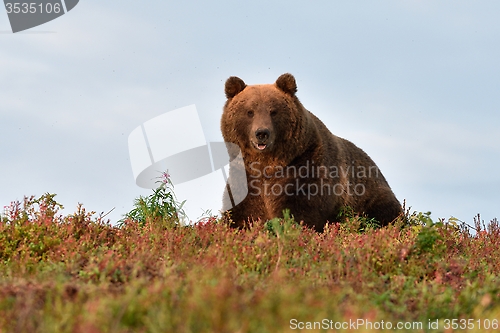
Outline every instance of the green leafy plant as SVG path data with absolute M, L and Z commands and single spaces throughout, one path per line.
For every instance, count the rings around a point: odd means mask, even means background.
M 419 253 L 432 252 L 435 248 L 438 243 L 442 238 L 438 232 L 437 228 L 432 226 L 428 226 L 421 229 L 417 236 L 416 243 L 416 247 Z
M 172 183 L 168 172 L 163 172 L 157 183 L 160 185 L 155 189 L 151 195 L 145 197 L 141 196 L 134 201 L 134 208 L 126 214 L 124 218 L 118 222 L 118 226 L 123 226 L 127 219 L 137 222 L 141 225 L 144 225 L 148 222 L 160 223 L 165 226 L 173 226 L 182 225 L 184 222 L 185 214 L 182 208 L 185 202 L 178 203 L 174 193 L 174 187 Z
M 278 237 L 284 237 L 287 235 L 295 233 L 300 232 L 300 225 L 295 221 L 293 216 L 290 213 L 290 209 L 283 210 L 283 218 L 274 218 L 270 220 L 266 221 L 264 226 L 267 231 L 274 235 Z
M 344 223 L 344 227 L 351 231 L 356 232 L 362 233 L 371 230 L 376 229 L 381 227 L 381 224 L 374 218 L 369 218 L 365 216 L 362 216 L 355 214 L 353 209 L 349 206 L 345 206 L 341 208 L 341 209 L 338 215 L 338 219 Z

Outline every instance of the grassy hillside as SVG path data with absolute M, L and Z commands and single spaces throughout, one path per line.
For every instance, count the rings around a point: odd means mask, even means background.
M 158 214 L 172 202 L 162 202 L 154 209 L 151 201 L 136 201 L 135 220 L 126 218 L 120 226 L 112 226 L 80 206 L 73 215 L 60 216 L 57 211 L 60 206 L 50 194 L 37 199 L 31 197 L 7 207 L 0 223 L 0 332 L 323 332 L 327 331 L 352 332 L 399 331 L 418 332 L 447 331 L 494 332 L 500 329 L 500 227 L 495 220 L 485 229 L 477 219 L 474 236 L 465 228 L 452 223 L 432 222 L 427 214 L 408 214 L 404 223 L 376 230 L 365 220 L 355 217 L 345 218 L 344 223 L 330 225 L 322 235 L 302 227 L 289 217 L 273 220 L 247 230 L 233 230 L 211 217 L 193 227 L 178 226 L 174 215 Z

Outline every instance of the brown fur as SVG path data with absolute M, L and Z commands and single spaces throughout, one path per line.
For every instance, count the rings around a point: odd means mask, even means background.
M 225 141 L 238 145 L 242 153 L 244 164 L 231 166 L 229 177 L 233 179 L 245 169 L 247 176 L 248 196 L 229 211 L 235 227 L 244 227 L 249 221 L 261 219 L 263 221 L 276 217 L 282 217 L 283 209 L 289 209 L 297 221 L 303 221 L 307 225 L 321 232 L 327 221 L 338 221 L 338 215 L 342 208 L 348 206 L 355 213 L 376 219 L 383 225 L 387 225 L 401 213 L 402 209 L 384 177 L 367 154 L 350 142 L 332 134 L 320 120 L 304 108 L 295 95 L 297 89 L 294 77 L 290 74 L 282 74 L 274 84 L 248 86 L 239 78 L 231 77 L 226 81 L 225 92 L 228 99 L 225 104 L 221 122 L 221 130 Z M 226 195 L 223 200 L 223 210 L 231 208 L 230 198 Z M 232 186 L 233 193 L 240 190 L 237 186 Z M 234 156 L 238 153 L 230 151 L 230 155 Z

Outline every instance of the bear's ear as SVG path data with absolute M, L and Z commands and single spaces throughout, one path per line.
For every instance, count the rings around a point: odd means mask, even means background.
M 276 86 L 284 92 L 292 96 L 294 96 L 297 91 L 297 87 L 295 79 L 293 75 L 291 74 L 287 73 L 282 75 L 278 78 L 276 82 Z
M 228 99 L 232 98 L 242 91 L 246 86 L 245 82 L 244 81 L 237 77 L 233 76 L 229 78 L 228 78 L 225 84 L 225 92 L 226 96 Z

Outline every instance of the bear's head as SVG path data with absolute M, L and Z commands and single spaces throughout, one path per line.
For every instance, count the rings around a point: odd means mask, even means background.
M 297 155 L 300 150 L 304 148 L 307 142 L 300 142 L 308 136 L 303 133 L 306 129 L 305 123 L 308 119 L 308 113 L 295 95 L 297 88 L 295 79 L 292 75 L 287 73 L 280 76 L 274 84 L 252 85 L 247 86 L 243 80 L 237 77 L 230 77 L 225 83 L 225 94 L 228 99 L 225 104 L 221 124 L 222 133 L 225 141 L 237 144 L 245 157 L 251 156 L 253 160 L 282 159 L 293 155 Z

